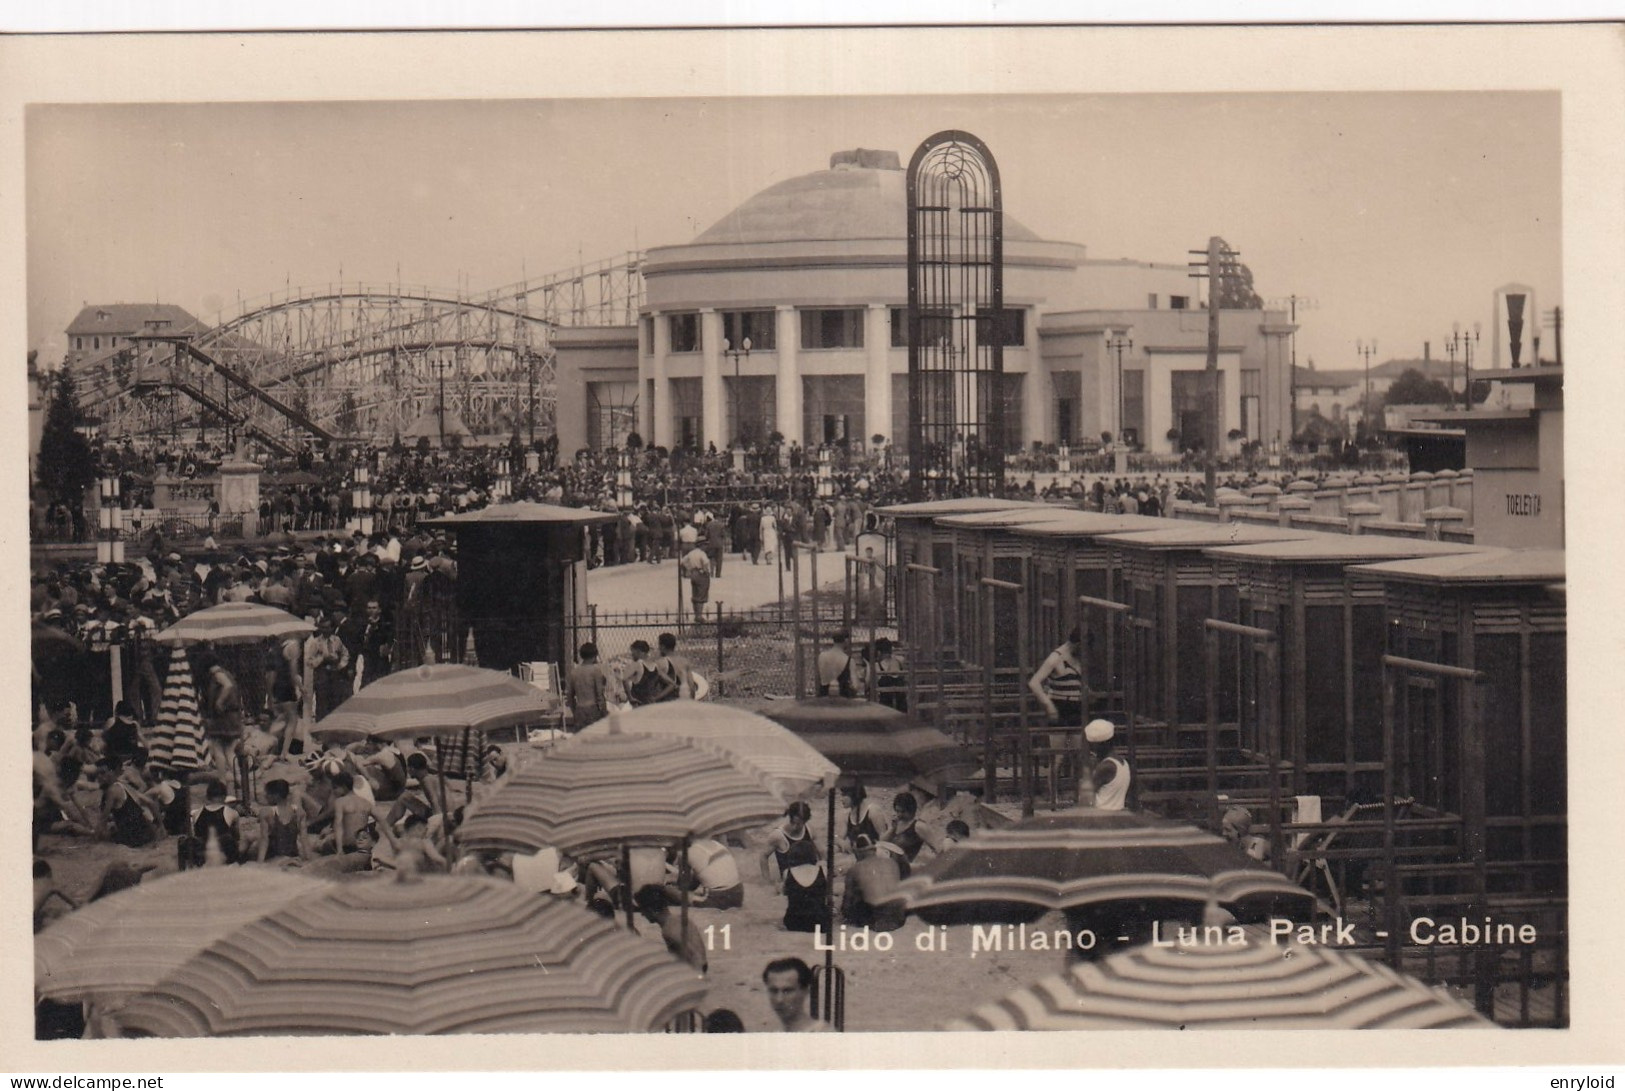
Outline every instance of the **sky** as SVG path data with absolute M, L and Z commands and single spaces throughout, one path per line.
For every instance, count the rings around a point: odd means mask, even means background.
M 827 167 L 830 152 L 858 147 L 897 151 L 903 162 L 931 133 L 956 127 L 982 138 L 1000 165 L 1005 212 L 1046 238 L 1083 244 L 1091 256 L 1182 264 L 1214 234 L 1236 247 L 1266 300 L 1300 297 L 1297 360 L 1324 368 L 1360 367 L 1356 341 L 1376 339 L 1381 359 L 1443 353 L 1453 322 L 1491 324 L 1493 289 L 1510 281 L 1533 285 L 1542 311 L 1561 302 L 1560 96 L 1542 92 L 1363 93 L 566 99 L 521 101 L 249 103 L 30 106 L 25 114 L 28 344 L 52 362 L 66 350 L 63 330 L 84 303 L 158 301 L 179 304 L 208 322 L 270 292 L 348 282 L 421 284 L 476 292 L 653 246 L 685 243 L 767 185 Z

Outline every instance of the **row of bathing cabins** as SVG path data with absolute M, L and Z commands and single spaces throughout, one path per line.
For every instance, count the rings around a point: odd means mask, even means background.
M 912 715 L 947 732 L 976 755 L 985 801 L 1060 808 L 1075 802 L 1082 728 L 1048 726 L 1025 684 L 1037 665 L 1076 626 L 1085 634 L 1091 713 L 1119 724 L 1118 750 L 1136 773 L 1130 806 L 1219 830 L 1224 814 L 1246 807 L 1276 866 L 1313 888 L 1330 912 L 1353 921 L 1368 952 L 1427 979 L 1456 986 L 1506 1025 L 1567 1025 L 1566 610 L 1563 550 L 1484 546 L 1461 521 L 1474 481 L 1465 474 L 1363 479 L 1318 492 L 1311 484 L 1221 496 L 1218 508 L 1178 505 L 1173 518 L 1094 513 L 1069 506 L 971 497 L 896 506 L 892 572 Z M 1476 944 L 1440 942 L 1487 918 L 1495 926 Z

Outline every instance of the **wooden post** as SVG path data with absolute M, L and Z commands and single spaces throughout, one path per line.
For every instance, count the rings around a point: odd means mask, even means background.
M 833 957 L 834 909 L 833 887 L 835 826 L 836 807 L 835 803 L 836 791 L 833 786 L 827 791 L 827 830 L 826 835 L 828 872 L 826 879 L 825 947 L 822 1018 L 827 1022 L 833 1022 L 834 998 L 834 976 L 835 970 Z
M 981 654 L 982 668 L 984 726 L 984 797 L 986 802 L 993 803 L 997 798 L 997 752 L 992 702 L 993 676 L 992 660 L 994 639 L 991 625 L 984 625 Z M 991 600 L 992 589 L 984 579 L 981 586 L 986 598 Z M 992 613 L 989 608 L 984 610 L 985 615 Z
M 720 676 L 724 668 L 723 617 L 723 603 L 719 600 L 715 605 L 716 651 L 716 669 L 718 677 L 717 688 L 721 697 L 721 681 Z
M 629 931 L 637 932 L 634 916 L 632 877 L 630 866 L 630 846 L 623 841 L 620 848 L 621 880 L 624 899 L 627 925 Z
M 807 695 L 805 684 L 805 667 L 802 650 L 801 604 L 799 554 L 794 553 L 795 546 L 791 543 L 792 583 L 792 598 L 793 602 L 792 625 L 795 689 L 796 699 L 804 699 Z

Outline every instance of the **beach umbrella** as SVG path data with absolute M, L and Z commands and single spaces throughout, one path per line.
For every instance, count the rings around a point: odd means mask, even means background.
M 801 700 L 773 702 L 762 711 L 765 716 L 786 727 L 849 775 L 902 781 L 918 779 L 940 783 L 970 774 L 977 764 L 954 740 L 936 729 L 913 723 L 904 713 L 877 703 L 849 698 L 821 697 Z
M 702 1002 L 706 989 L 704 978 L 658 945 L 624 933 L 577 904 L 542 897 L 511 882 L 480 876 L 406 876 L 398 880 L 335 884 L 284 905 L 212 943 L 145 995 L 128 1002 L 117 1018 L 127 1032 L 151 1036 L 482 1033 L 509 1032 L 646 1032 L 659 1029 L 673 1016 Z
M 197 611 L 181 619 L 158 634 L 156 640 L 166 643 L 186 643 L 209 642 L 217 644 L 247 643 L 290 636 L 307 636 L 315 630 L 310 623 L 278 607 L 246 602 L 228 602 Z
M 1250 929 L 1246 944 L 1198 943 L 1135 947 L 1094 962 L 1082 962 L 944 1025 L 945 1030 L 1342 1029 L 1407 1029 L 1494 1026 L 1470 1006 L 1418 980 L 1334 947 L 1271 943 Z
M 392 740 L 459 734 L 464 731 L 488 731 L 540 722 L 552 709 L 545 694 L 532 685 L 506 673 L 458 664 L 427 664 L 388 675 L 362 688 L 316 724 L 313 731 L 318 738 L 340 741 L 371 737 Z
M 80 908 L 42 931 L 35 939 L 35 984 L 38 995 L 65 1002 L 95 1001 L 116 1005 L 155 986 L 191 957 L 226 934 L 326 884 L 320 880 L 277 868 L 247 866 L 202 868 L 151 879 Z
M 148 758 L 152 765 L 179 771 L 198 769 L 204 767 L 207 746 L 190 664 L 185 649 L 178 645 L 171 649 L 170 659 L 155 726 L 150 736 Z
M 672 701 L 638 707 L 626 712 L 614 713 L 582 730 L 581 736 L 605 735 L 615 730 L 686 738 L 702 749 L 712 750 L 759 774 L 769 790 L 789 799 L 833 787 L 841 769 L 793 732 L 764 716 L 734 707 L 686 701 Z
M 690 835 L 709 837 L 759 827 L 779 817 L 785 808 L 781 800 L 728 758 L 700 747 L 685 738 L 613 731 L 573 737 L 512 774 L 469 810 L 458 834 L 462 847 L 532 853 L 549 846 L 576 857 L 607 854 L 625 846 L 667 846 Z
M 954 907 L 969 911 L 979 906 L 991 911 L 1020 906 L 1051 910 L 1138 903 L 1147 906 L 1202 906 L 1212 901 L 1250 920 L 1270 915 L 1305 916 L 1313 910 L 1313 895 L 1249 856 L 1230 842 L 1189 825 L 1133 812 L 1080 810 L 1034 817 L 1001 829 L 976 831 L 903 881 L 886 899 L 916 911 Z
M 64 659 L 70 659 L 83 653 L 85 648 L 80 640 L 59 627 L 34 620 L 31 624 L 31 657 L 37 665 Z

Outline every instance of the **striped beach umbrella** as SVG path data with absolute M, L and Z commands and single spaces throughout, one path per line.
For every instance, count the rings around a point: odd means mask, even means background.
M 806 742 L 781 725 L 761 715 L 728 706 L 687 701 L 672 701 L 638 707 L 623 713 L 616 713 L 582 730 L 581 736 L 603 736 L 618 728 L 623 731 L 686 738 L 702 749 L 712 750 L 759 774 L 769 789 L 787 800 L 832 787 L 841 770 Z
M 1243 945 L 1196 943 L 1137 947 L 1094 962 L 1080 963 L 945 1025 L 945 1030 L 1356 1029 L 1470 1028 L 1494 1026 L 1470 1006 L 1418 980 L 1334 947 L 1271 943 L 1255 934 Z
M 481 876 L 409 876 L 400 881 L 337 884 L 292 901 L 210 944 L 151 991 L 125 1005 L 117 1019 L 128 1033 L 165 1037 L 240 1035 L 405 1034 L 520 1032 L 648 1032 L 702 1001 L 705 979 L 658 944 L 626 934 L 577 904 L 541 897 L 514 884 Z
M 184 647 L 177 645 L 172 649 L 155 726 L 150 737 L 149 760 L 153 765 L 180 771 L 199 769 L 205 765 L 206 741 L 190 664 Z
M 781 816 L 785 805 L 748 773 L 723 756 L 676 737 L 611 731 L 603 735 L 577 735 L 513 774 L 471 808 L 457 835 L 463 847 L 532 853 L 549 846 L 576 857 L 612 852 L 622 846 L 667 846 L 689 835 L 708 837 L 759 827 Z
M 307 636 L 315 630 L 310 623 L 278 607 L 246 602 L 227 602 L 188 615 L 160 632 L 155 639 L 161 642 L 181 644 L 207 642 L 218 644 L 248 643 L 291 636 Z
M 762 711 L 765 716 L 786 727 L 849 775 L 880 780 L 922 779 L 939 783 L 971 774 L 976 762 L 954 740 L 936 729 L 915 724 L 903 712 L 875 703 L 851 698 L 819 697 L 801 700 L 773 702 Z
M 314 725 L 315 736 L 335 742 L 370 737 L 394 740 L 458 734 L 464 731 L 488 731 L 540 722 L 551 710 L 541 690 L 509 674 L 463 664 L 426 664 L 389 675 L 366 686 Z
M 35 938 L 35 982 L 37 994 L 64 1002 L 95 1001 L 115 1006 L 135 994 L 151 989 L 194 955 L 223 936 L 298 897 L 326 886 L 322 881 L 282 869 L 248 866 L 202 868 L 150 879 L 78 909 L 44 930 Z
M 1250 920 L 1269 915 L 1304 916 L 1313 910 L 1313 896 L 1279 873 L 1255 861 L 1230 842 L 1189 825 L 1133 812 L 1082 809 L 1030 818 L 1002 829 L 977 831 L 901 883 L 886 899 L 912 910 L 977 906 L 1024 906 L 1053 910 L 1141 902 L 1147 907 L 1217 903 Z

